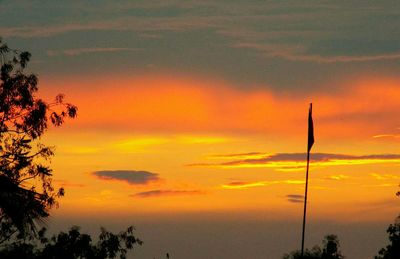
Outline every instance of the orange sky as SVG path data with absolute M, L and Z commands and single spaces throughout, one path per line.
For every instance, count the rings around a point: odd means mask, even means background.
M 39 95 L 50 102 L 58 93 L 64 93 L 68 101 L 78 106 L 78 117 L 59 128 L 51 128 L 42 139 L 46 144 L 57 146 L 52 165 L 55 185 L 66 187 L 66 196 L 60 200 L 60 207 L 51 211 L 50 225 L 53 231 L 75 225 L 94 229 L 101 225 L 119 230 L 127 224 L 135 224 L 145 243 L 134 255 L 139 258 L 162 258 L 168 250 L 174 258 L 231 258 L 280 258 L 284 252 L 299 248 L 304 189 L 308 107 L 312 101 L 314 110 L 315 144 L 312 148 L 306 246 L 311 247 L 329 233 L 339 234 L 345 257 L 356 259 L 372 258 L 386 242 L 385 228 L 399 213 L 399 198 L 394 195 L 399 190 L 400 140 L 400 41 L 399 32 L 400 2 L 390 1 L 243 1 L 180 1 L 104 1 L 41 1 L 40 6 L 32 1 L 0 1 L 0 38 L 12 49 L 31 52 L 32 56 L 27 69 L 39 76 Z
M 315 145 L 313 151 L 310 178 L 310 217 L 350 221 L 391 220 L 398 210 L 395 194 L 400 178 L 398 171 L 400 159 L 397 150 L 399 128 L 393 119 L 400 109 L 400 91 L 397 87 L 400 79 L 373 79 L 344 82 L 336 92 L 318 92 L 309 97 L 309 93 L 276 94 L 267 86 L 242 91 L 234 85 L 211 79 L 165 76 L 160 74 L 131 78 L 65 81 L 56 83 L 48 79 L 43 80 L 41 94 L 47 98 L 61 91 L 67 95 L 67 100 L 79 106 L 79 118 L 58 129 L 52 129 L 45 138 L 45 142 L 58 146 L 54 163 L 56 184 L 65 186 L 68 194 L 61 201 L 61 212 L 89 214 L 100 211 L 127 214 L 176 213 L 192 211 L 214 212 L 231 210 L 255 215 L 261 211 L 272 211 L 281 218 L 297 218 L 301 213 L 301 201 L 304 190 L 304 167 L 308 102 L 314 102 Z M 145 171 L 150 173 L 151 179 L 129 180 L 126 175 L 114 176 L 128 170 L 127 175 Z M 96 172 L 108 171 L 107 177 L 99 177 Z M 68 91 L 68 85 L 74 85 L 72 90 Z

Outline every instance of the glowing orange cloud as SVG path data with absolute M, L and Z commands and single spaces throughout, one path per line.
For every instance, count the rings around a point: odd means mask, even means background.
M 340 175 L 332 175 L 327 177 L 327 179 L 332 180 L 342 180 L 347 179 L 350 177 L 342 174 L 338 174 Z
M 285 180 L 281 181 L 275 180 L 273 181 L 268 181 L 248 182 L 240 182 L 242 181 L 231 182 L 227 184 L 222 185 L 221 187 L 224 189 L 246 189 L 254 187 L 259 187 L 277 184 L 303 184 L 306 182 L 303 180 Z
M 277 153 L 279 154 L 266 155 L 256 158 L 235 160 L 217 163 L 199 163 L 189 164 L 186 166 L 197 167 L 231 168 L 273 168 L 282 171 L 290 171 L 303 170 L 305 167 L 305 161 L 306 153 Z M 361 156 L 340 154 L 316 153 L 311 156 L 312 167 L 321 167 L 345 165 L 362 165 L 371 164 L 394 163 L 400 163 L 400 154 L 390 154 L 368 155 Z
M 210 159 L 258 159 L 268 157 L 269 154 L 260 152 L 247 152 L 249 153 L 245 153 L 227 154 L 219 154 L 209 155 L 205 158 Z
M 338 87 L 346 90 L 328 93 L 322 91 L 314 93 L 278 93 L 265 86 L 245 90 L 225 82 L 201 78 L 190 78 L 179 76 L 145 75 L 141 77 L 114 79 L 82 80 L 78 82 L 57 82 L 60 89 L 68 89 L 67 85 L 79 85 L 79 89 L 71 89 L 67 96 L 68 100 L 79 107 L 79 117 L 71 127 L 87 127 L 105 130 L 114 129 L 141 132 L 168 132 L 181 133 L 188 132 L 253 133 L 272 134 L 276 136 L 289 135 L 304 135 L 306 130 L 306 120 L 307 106 L 310 101 L 314 102 L 314 117 L 317 135 L 327 138 L 334 136 L 360 137 L 377 138 L 388 135 L 387 131 L 397 127 L 392 118 L 400 116 L 400 80 L 359 80 L 348 83 L 343 83 Z M 52 81 L 48 79 L 43 84 L 45 96 L 51 96 L 60 91 L 55 88 L 50 88 Z

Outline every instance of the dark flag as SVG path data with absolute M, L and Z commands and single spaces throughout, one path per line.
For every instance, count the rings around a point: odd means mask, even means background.
M 308 122 L 308 151 L 309 153 L 314 143 L 314 131 L 312 115 L 312 103 L 310 103 L 309 113 Z

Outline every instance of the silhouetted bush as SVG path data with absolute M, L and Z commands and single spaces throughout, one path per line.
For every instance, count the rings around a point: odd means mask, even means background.
M 321 249 L 318 245 L 314 246 L 311 250 L 307 249 L 304 252 L 303 256 L 301 255 L 301 251 L 299 250 L 294 251 L 289 254 L 285 254 L 282 259 L 343 259 L 344 257 L 339 250 L 340 245 L 338 237 L 335 235 L 327 235 L 324 239 L 322 243 L 323 243 L 323 248 Z
M 3 244 L 3 247 L 0 251 L 0 258 L 9 259 L 15 258 L 36 259 L 68 259 L 81 258 L 92 259 L 115 258 L 118 256 L 121 258 L 126 258 L 127 250 L 133 249 L 134 244 L 142 245 L 142 241 L 135 237 L 133 232 L 134 228 L 131 226 L 125 231 L 115 234 L 109 232 L 102 228 L 97 243 L 93 243 L 91 236 L 87 234 L 81 234 L 79 228 L 75 226 L 70 229 L 67 233 L 63 232 L 53 236 L 50 239 L 45 236 L 46 229 L 43 229 L 38 232 L 38 239 L 20 239 L 9 243 Z

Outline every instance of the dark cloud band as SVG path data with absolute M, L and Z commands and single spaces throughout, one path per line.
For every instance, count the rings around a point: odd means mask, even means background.
M 293 194 L 289 194 L 285 196 L 288 202 L 295 203 L 303 203 L 304 201 L 304 197 L 303 195 Z
M 124 181 L 130 184 L 139 185 L 143 185 L 160 180 L 158 174 L 145 171 L 123 170 L 106 170 L 102 171 L 97 171 L 93 172 L 93 176 L 94 175 L 100 179 L 105 180 L 115 180 Z
M 178 196 L 197 195 L 204 194 L 204 192 L 196 190 L 153 190 L 149 191 L 141 192 L 131 195 L 132 197 L 147 198 L 153 197 L 172 196 Z

